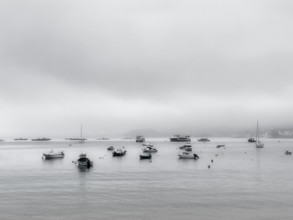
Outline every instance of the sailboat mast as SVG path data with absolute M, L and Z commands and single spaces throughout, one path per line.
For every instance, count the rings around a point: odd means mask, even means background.
M 82 139 L 82 124 L 81 126 L 81 141 Z
M 259 128 L 258 122 L 257 120 L 257 127 L 256 136 L 257 142 L 259 142 L 258 131 L 258 126 Z

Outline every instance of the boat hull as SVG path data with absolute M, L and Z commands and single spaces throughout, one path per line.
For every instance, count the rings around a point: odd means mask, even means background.
M 56 155 L 51 155 L 43 154 L 44 158 L 47 159 L 57 159 L 64 158 L 64 154 Z
M 152 157 L 152 155 L 150 154 L 146 155 L 140 155 L 140 159 L 151 159 Z

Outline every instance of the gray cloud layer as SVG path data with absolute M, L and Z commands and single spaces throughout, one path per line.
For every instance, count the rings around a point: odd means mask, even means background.
M 291 101 L 293 91 L 292 84 L 293 32 L 292 21 L 293 3 L 289 1 L 165 1 L 136 1 L 132 0 L 120 1 L 15 1 L 1 1 L 0 14 L 1 37 L 0 48 L 0 84 L 1 88 L 0 101 L 5 107 L 2 111 L 2 120 L 11 127 L 5 134 L 22 133 L 14 128 L 20 123 L 24 125 L 31 121 L 33 127 L 43 128 L 44 132 L 58 131 L 55 120 L 64 119 L 63 131 L 85 120 L 93 134 L 103 131 L 113 133 L 133 128 L 152 127 L 163 130 L 169 129 L 178 130 L 182 129 L 189 130 L 202 127 L 247 127 L 260 118 L 266 126 L 287 125 L 293 123 L 288 114 L 293 108 Z M 84 109 L 75 106 L 78 102 L 82 103 Z M 108 127 L 108 123 L 115 123 L 115 128 Z M 1 126 L 2 131 L 8 126 Z

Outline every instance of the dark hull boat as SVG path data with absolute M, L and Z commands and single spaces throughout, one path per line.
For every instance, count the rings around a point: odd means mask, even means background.
M 190 136 L 185 136 L 175 135 L 169 139 L 171 140 L 169 141 L 174 142 L 190 142 L 191 140 Z
M 207 138 L 201 138 L 197 140 L 200 142 L 207 142 L 211 141 Z
M 79 167 L 85 167 L 89 168 L 93 166 L 93 161 L 90 161 L 90 159 L 86 157 L 86 154 L 81 154 L 80 157 L 77 162 Z
M 140 159 L 151 159 L 152 157 L 152 155 L 148 153 L 142 153 L 144 154 L 140 154 Z
M 137 136 L 136 139 L 137 144 L 138 143 L 142 143 L 145 142 L 145 138 L 142 136 Z
M 256 139 L 254 138 L 249 138 L 248 141 L 250 143 L 255 143 L 256 141 Z
M 29 139 L 26 138 L 16 138 L 13 140 L 18 141 L 24 141 Z
M 112 155 L 114 156 L 112 157 L 120 157 L 125 155 L 126 154 L 126 150 L 116 149 L 118 150 L 113 151 Z
M 32 139 L 32 141 L 50 141 L 52 139 L 48 138 L 34 138 L 36 139 Z

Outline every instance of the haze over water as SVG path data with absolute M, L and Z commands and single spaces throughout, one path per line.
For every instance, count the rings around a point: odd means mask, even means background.
M 293 177 L 291 173 L 293 162 L 292 156 L 284 156 L 285 150 L 293 151 L 293 140 L 284 140 L 264 139 L 265 147 L 261 149 L 256 149 L 254 144 L 248 143 L 246 139 L 214 138 L 208 143 L 192 142 L 193 150 L 200 156 L 200 160 L 179 160 L 177 155 L 179 143 L 170 143 L 168 139 L 159 138 L 146 140 L 153 143 L 158 150 L 153 156 L 153 160 L 139 160 L 139 154 L 142 147 L 133 140 L 118 139 L 106 141 L 88 141 L 84 144 L 67 141 L 53 141 L 41 143 L 35 142 L 0 142 L 0 171 L 1 175 L 0 188 L 0 219 L 11 220 L 22 219 L 26 220 L 43 219 L 123 219 L 223 219 L 228 220 L 243 219 L 292 219 L 293 191 Z M 72 162 L 78 159 L 79 153 L 87 153 L 88 157 L 94 161 L 94 168 L 81 170 Z M 122 158 L 113 158 L 111 154 L 106 148 L 111 145 L 118 147 L 126 146 L 127 152 L 126 156 Z M 52 150 L 57 151 L 65 151 L 65 158 L 58 160 L 42 160 L 42 154 Z M 226 144 L 226 148 L 215 148 L 219 144 Z

